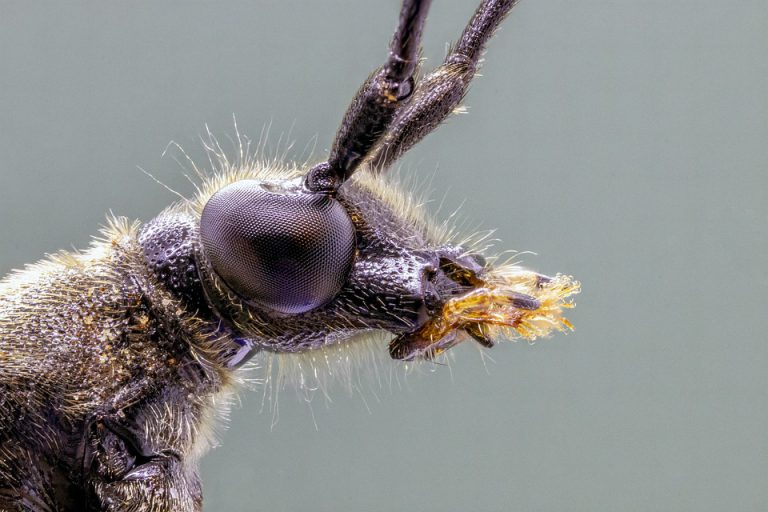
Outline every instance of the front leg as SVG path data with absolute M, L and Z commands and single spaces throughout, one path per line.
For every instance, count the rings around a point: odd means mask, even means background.
M 195 468 L 187 466 L 184 461 L 174 454 L 159 454 L 148 461 L 135 467 L 121 478 L 113 481 L 98 481 L 92 484 L 98 503 L 88 509 L 103 512 L 202 512 L 202 498 L 200 481 Z
M 157 433 L 149 437 L 148 432 L 156 430 L 157 425 L 148 426 L 142 407 L 135 410 L 124 408 L 120 413 L 101 415 L 90 424 L 87 445 L 83 459 L 88 500 L 84 510 L 97 512 L 196 512 L 202 510 L 202 495 L 196 462 L 190 461 L 183 447 L 187 446 L 182 438 L 173 439 L 169 432 Z

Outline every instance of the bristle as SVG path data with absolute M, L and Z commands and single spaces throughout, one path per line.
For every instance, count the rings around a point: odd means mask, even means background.
M 381 389 L 388 380 L 387 376 L 382 373 L 383 364 L 388 357 L 384 348 L 390 335 L 377 331 L 371 331 L 353 337 L 340 343 L 335 343 L 301 353 L 281 353 L 263 352 L 257 355 L 255 362 L 258 366 L 258 374 L 263 385 L 263 406 L 268 406 L 273 411 L 278 402 L 278 394 L 287 389 L 293 388 L 302 401 L 309 402 L 318 394 L 330 401 L 330 390 L 334 387 L 339 386 L 351 395 L 365 389 Z
M 554 331 L 561 332 L 574 329 L 572 325 L 563 315 L 563 310 L 575 307 L 571 298 L 580 292 L 580 283 L 570 276 L 559 274 L 552 278 L 544 278 L 539 274 L 525 270 L 515 265 L 505 265 L 492 270 L 487 277 L 488 285 L 494 289 L 501 295 L 522 294 L 534 298 L 539 305 L 534 309 L 516 309 L 519 315 L 513 325 L 493 324 L 488 325 L 496 335 L 511 339 L 522 338 L 531 341 L 550 335 Z
M 452 232 L 451 227 L 444 224 L 436 223 L 425 207 L 427 201 L 417 191 L 423 189 L 413 182 L 417 179 L 412 177 L 402 178 L 397 174 L 385 175 L 368 170 L 364 170 L 353 176 L 353 181 L 371 192 L 393 212 L 396 216 L 404 221 L 410 227 L 423 235 L 425 239 L 436 246 L 448 243 Z

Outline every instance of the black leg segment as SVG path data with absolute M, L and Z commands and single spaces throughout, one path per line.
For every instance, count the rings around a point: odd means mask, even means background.
M 358 91 L 344 117 L 333 144 L 328 161 L 315 166 L 309 171 L 306 181 L 307 187 L 312 191 L 333 193 L 360 165 L 379 141 L 394 118 L 398 109 L 411 95 L 414 89 L 414 74 L 418 65 L 418 57 L 421 38 L 430 0 L 405 0 L 401 10 L 399 24 L 390 46 L 390 54 L 384 65 L 370 76 Z
M 359 89 L 344 117 L 333 144 L 328 161 L 317 165 L 310 170 L 306 178 L 306 186 L 312 191 L 333 194 L 344 181 L 364 163 L 378 169 L 386 169 L 405 152 L 438 126 L 461 102 L 476 71 L 487 42 L 518 0 L 483 0 L 443 64 L 414 85 L 414 78 L 418 65 L 420 42 L 430 0 L 404 0 L 400 16 L 400 21 L 390 46 L 390 54 L 383 67 L 374 72 Z
M 487 41 L 518 0 L 486 0 L 481 3 L 463 32 L 458 42 L 446 58 L 443 64 L 419 82 L 408 104 L 399 111 L 388 131 L 368 159 L 367 163 L 378 169 L 385 169 L 434 129 L 457 107 L 466 93 L 469 85 L 476 72 Z

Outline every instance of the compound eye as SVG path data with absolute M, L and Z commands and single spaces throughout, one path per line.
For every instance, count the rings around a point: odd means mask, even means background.
M 303 313 L 327 303 L 338 293 L 345 282 L 351 269 L 355 251 L 355 231 L 352 222 L 344 208 L 337 200 L 327 195 L 294 190 L 287 191 L 268 188 L 261 181 L 243 180 L 224 187 L 212 196 L 203 209 L 200 230 L 204 253 L 216 274 L 234 291 L 245 300 L 277 312 L 289 314 Z

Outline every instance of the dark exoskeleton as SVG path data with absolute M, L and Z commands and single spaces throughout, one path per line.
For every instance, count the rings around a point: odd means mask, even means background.
M 405 0 L 387 61 L 364 82 L 343 119 L 327 161 L 310 168 L 246 158 L 224 167 L 200 185 L 198 197 L 176 204 L 145 225 L 115 218 L 88 251 L 56 254 L 0 281 L 0 510 L 49 511 L 201 511 L 201 487 L 197 473 L 198 460 L 212 444 L 216 416 L 236 388 L 240 367 L 256 353 L 301 353 L 357 343 L 362 334 L 385 331 L 390 334 L 389 354 L 396 360 L 431 359 L 466 338 L 492 347 L 494 338 L 520 336 L 530 339 L 570 327 L 560 312 L 579 285 L 566 276 L 547 277 L 510 265 L 493 265 L 477 250 L 453 242 L 382 175 L 385 170 L 457 108 L 476 72 L 486 42 L 514 4 L 514 0 L 484 0 L 441 66 L 417 80 L 420 40 L 430 1 Z

